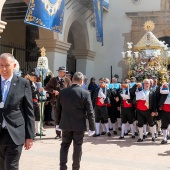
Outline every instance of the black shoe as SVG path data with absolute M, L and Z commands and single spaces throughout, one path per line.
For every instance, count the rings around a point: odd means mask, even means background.
M 124 137 L 125 136 L 120 136 L 119 139 L 123 139 Z
M 60 134 L 58 137 L 58 135 L 54 138 L 56 139 L 60 139 L 61 138 Z
M 121 127 L 119 127 L 118 130 L 121 131 Z
M 147 135 L 143 135 L 143 139 L 146 139 L 147 137 Z
M 135 137 L 135 135 L 132 135 L 132 139 L 136 138 Z
M 161 136 L 162 133 L 160 132 L 162 131 L 158 131 L 158 136 Z
M 128 133 L 124 133 L 124 136 L 128 136 Z
M 158 138 L 158 134 L 156 132 L 155 134 L 155 138 Z
M 138 136 L 138 132 L 135 132 L 135 136 Z
M 140 138 L 136 141 L 139 142 L 143 142 L 143 139 L 140 139 Z
M 37 136 L 46 136 L 46 135 L 42 133 L 41 134 L 39 133 L 34 134 Z
M 107 132 L 103 132 L 99 135 L 105 135 L 106 133 Z
M 167 140 L 163 140 L 162 139 L 161 144 L 167 144 Z
M 110 138 L 111 134 L 110 131 L 109 133 L 108 131 L 107 136 L 109 136 Z
M 170 138 L 169 134 L 168 136 L 167 134 L 167 140 L 169 140 Z
M 117 135 L 117 131 L 113 131 L 114 135 Z
M 114 130 L 112 129 L 114 128 L 109 128 L 110 131 Z
M 99 137 L 101 135 L 99 134 L 94 134 L 93 137 Z
M 147 135 L 150 136 L 151 136 L 151 132 L 148 132 Z
M 152 136 L 152 141 L 155 142 L 155 138 L 153 137 Z

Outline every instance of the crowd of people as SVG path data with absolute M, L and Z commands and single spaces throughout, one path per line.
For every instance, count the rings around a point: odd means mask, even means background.
M 42 123 L 51 126 L 55 125 L 56 135 L 55 139 L 62 138 L 60 153 L 60 169 L 64 170 L 67 169 L 67 158 L 69 147 L 73 140 L 73 169 L 76 170 L 80 169 L 80 163 L 82 152 L 82 148 L 84 133 L 87 129 L 87 118 L 89 126 L 89 136 L 98 137 L 101 135 L 106 135 L 110 137 L 113 135 L 118 135 L 118 131 L 121 131 L 119 139 L 122 139 L 131 132 L 131 137 L 134 139 L 138 136 L 137 142 L 143 142 L 151 134 L 151 141 L 155 142 L 157 136 L 162 138 L 161 144 L 166 144 L 170 136 L 170 85 L 166 82 L 161 82 L 158 86 L 158 80 L 156 76 L 151 79 L 144 79 L 143 82 L 137 82 L 134 76 L 119 83 L 117 74 L 111 80 L 101 77 L 97 83 L 93 76 L 88 85 L 88 78 L 80 72 L 76 72 L 72 77 L 63 66 L 58 68 L 58 77 L 52 77 L 48 75 L 44 81 L 33 72 L 23 78 L 18 75 L 17 63 L 14 57 L 8 53 L 0 54 L 0 87 L 1 91 L 0 96 L 0 165 L 2 170 L 18 169 L 20 158 L 23 146 L 28 150 L 32 147 L 35 136 L 44 136 L 42 127 Z M 52 109 L 54 113 L 55 124 L 52 123 Z M 41 108 L 45 103 L 45 109 Z
M 105 135 L 112 136 L 111 132 L 112 130 L 114 135 L 117 135 L 117 130 L 121 130 L 121 134 L 119 139 L 123 139 L 130 131 L 133 139 L 137 136 L 139 136 L 137 142 L 143 142 L 143 140 L 149 136 L 151 136 L 151 140 L 154 142 L 157 137 L 163 135 L 163 140 L 162 138 L 161 144 L 166 144 L 169 138 L 170 124 L 170 99 L 169 86 L 167 82 L 163 82 L 162 84 L 158 85 L 158 81 L 157 77 L 152 77 L 152 79 L 145 79 L 142 83 L 136 82 L 135 76 L 130 78 L 131 79 L 126 79 L 120 83 L 115 76 L 111 81 L 107 78 L 99 78 L 99 84 L 94 91 L 91 92 L 93 106 L 94 108 L 96 133 L 92 136 L 97 137 L 101 135 Z M 102 131 L 100 133 L 100 126 L 102 127 Z
M 158 81 L 157 77 L 152 77 L 152 79 L 146 79 L 141 83 L 136 82 L 136 77 L 131 77 L 130 79 L 126 78 L 122 83 L 118 81 L 119 76 L 115 75 L 110 82 L 109 78 L 100 78 L 97 83 L 95 77 L 91 78 L 88 85 L 88 79 L 84 74 L 84 80 L 82 88 L 90 93 L 95 115 L 95 133 L 92 137 L 97 137 L 101 135 L 108 135 L 106 136 L 118 135 L 118 131 L 121 131 L 119 139 L 122 139 L 131 132 L 131 136 L 134 140 L 139 135 L 137 142 L 141 142 L 148 137 L 151 136 L 151 140 L 154 142 L 156 138 L 157 138 L 163 135 L 163 138 L 161 144 L 165 144 L 170 137 L 169 130 L 170 132 L 170 117 L 167 112 L 170 112 L 169 90 L 169 86 L 165 89 L 163 88 L 167 83 L 165 82 L 158 86 Z M 25 76 L 25 78 L 29 79 L 31 85 L 35 118 L 35 136 L 44 136 L 44 133 L 40 132 L 40 112 L 39 101 L 42 91 L 46 89 L 46 96 L 44 113 L 44 117 L 43 121 L 45 125 L 50 126 L 54 126 L 52 117 L 52 108 L 54 108 L 54 116 L 56 111 L 56 105 L 57 97 L 62 89 L 66 88 L 71 86 L 72 82 L 72 76 L 67 72 L 65 67 L 59 67 L 58 72 L 58 76 L 56 77 L 47 76 L 44 82 L 44 89 L 42 86 L 41 81 L 34 73 L 30 75 Z M 61 137 L 61 131 L 58 127 L 56 130 L 56 139 Z M 42 131 L 44 130 L 42 127 Z

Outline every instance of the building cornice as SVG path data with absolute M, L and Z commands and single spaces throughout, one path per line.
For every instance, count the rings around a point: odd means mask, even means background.
M 65 42 L 55 39 L 38 39 L 37 41 L 36 39 L 37 46 L 40 48 L 44 47 L 45 48 L 47 52 L 57 52 L 65 54 L 67 54 L 68 51 L 71 45 L 70 43 Z
M 96 55 L 97 54 L 93 51 L 89 50 L 73 50 L 72 52 L 75 57 L 75 59 L 83 59 L 94 60 L 94 59 Z
M 162 10 L 164 11 L 155 11 L 149 12 L 151 11 L 139 12 L 126 12 L 126 15 L 131 18 L 135 17 L 139 18 L 140 17 L 154 17 L 169 16 L 170 15 L 170 11 L 166 10 Z

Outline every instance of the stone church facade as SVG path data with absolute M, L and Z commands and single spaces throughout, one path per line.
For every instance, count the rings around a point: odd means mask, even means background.
M 140 4 L 134 4 L 134 0 L 110 0 L 109 8 L 108 12 L 104 10 L 104 47 L 96 41 L 96 33 L 94 25 L 94 16 L 91 10 L 89 10 L 77 2 L 66 0 L 66 1 L 63 32 L 60 34 L 40 28 L 38 28 L 38 39 L 35 40 L 38 47 L 45 47 L 47 51 L 47 55 L 49 62 L 49 66 L 53 73 L 57 75 L 56 69 L 60 66 L 66 66 L 69 71 L 82 71 L 89 79 L 93 76 L 97 78 L 102 77 L 111 77 L 111 66 L 113 74 L 118 74 L 122 80 L 126 75 L 127 71 L 127 67 L 122 60 L 121 52 L 127 50 L 127 42 L 132 42 L 136 44 L 144 34 L 143 24 L 148 20 L 152 20 L 155 24 L 155 28 L 153 32 L 158 38 L 170 37 L 170 0 L 140 0 Z M 26 36 L 24 32 L 26 25 L 22 20 L 9 20 L 5 19 L 5 5 L 11 3 L 11 0 L 0 0 L 0 35 L 3 40 L 9 41 L 15 43 L 16 40 L 11 33 L 12 26 L 19 30 L 14 33 L 19 37 L 19 40 L 22 39 L 21 44 L 25 43 Z M 12 0 L 18 2 L 28 4 L 30 0 Z M 23 31 L 18 31 L 22 29 Z

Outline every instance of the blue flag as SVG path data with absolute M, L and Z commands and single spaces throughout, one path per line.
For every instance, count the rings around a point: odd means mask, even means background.
M 108 11 L 109 7 L 109 0 L 103 0 L 103 5 Z
M 65 0 L 30 0 L 30 1 L 27 12 L 25 18 L 24 22 L 41 27 L 52 30 L 58 32 L 62 33 L 63 24 L 64 10 L 65 4 Z
M 95 21 L 96 31 L 97 41 L 102 43 L 102 47 L 103 45 L 103 0 L 93 0 L 94 8 Z

